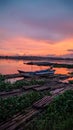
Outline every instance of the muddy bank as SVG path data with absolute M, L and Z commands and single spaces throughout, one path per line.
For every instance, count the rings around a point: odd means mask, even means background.
M 49 62 L 29 62 L 25 64 L 32 65 L 45 66 L 51 66 L 52 64 L 53 67 L 64 68 L 73 68 L 73 64 L 62 64 Z

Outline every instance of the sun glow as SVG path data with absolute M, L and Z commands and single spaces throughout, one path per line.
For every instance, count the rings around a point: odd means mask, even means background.
M 11 38 L 6 41 L 3 41 L 3 42 L 2 46 L 1 44 L 0 55 L 2 54 L 3 55 L 44 55 L 42 56 L 47 55 L 54 55 L 58 56 L 66 54 L 67 54 L 71 53 L 66 50 L 71 49 L 73 48 L 73 39 L 69 39 L 63 40 L 59 42 L 52 44 L 47 43 L 45 40 L 35 40 L 35 39 L 20 37 L 21 36 L 17 37 L 11 39 Z

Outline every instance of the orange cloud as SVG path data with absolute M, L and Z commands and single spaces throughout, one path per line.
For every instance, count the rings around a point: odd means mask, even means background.
M 26 54 L 27 55 L 47 55 L 52 54 L 57 55 L 57 56 L 66 54 L 71 53 L 66 51 L 69 49 L 73 49 L 73 39 L 67 39 L 62 41 L 55 44 L 49 44 L 45 42 L 47 41 L 41 40 L 37 40 L 25 37 L 20 37 L 20 36 L 18 37 L 10 38 L 5 41 L 3 41 L 3 42 L 0 46 L 0 54 L 9 55 L 13 55 L 17 54 L 22 55 Z

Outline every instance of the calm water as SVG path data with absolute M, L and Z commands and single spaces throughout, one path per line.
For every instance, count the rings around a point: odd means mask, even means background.
M 4 60 L 0 60 L 0 73 L 5 74 L 19 73 L 18 72 L 17 70 L 32 71 L 39 70 L 48 68 L 49 67 L 45 67 L 41 66 L 41 67 L 34 65 L 28 65 L 23 63 L 27 63 L 29 61 L 17 60 L 8 60 L 2 59 Z
M 46 67 L 43 66 L 39 67 L 41 66 L 32 65 L 22 64 L 25 62 L 26 63 L 29 61 L 17 60 L 9 60 L 1 59 L 0 62 L 0 73 L 5 74 L 9 74 L 18 73 L 17 69 L 18 70 L 30 71 L 41 70 L 49 68 L 45 66 Z M 55 68 L 56 72 L 54 73 L 61 74 L 67 74 L 69 72 L 73 71 L 73 69 L 59 68 Z M 62 63 L 65 61 L 54 61 L 57 63 Z M 65 62 L 66 64 L 66 61 Z M 68 61 L 67 62 L 68 64 Z
M 73 61 L 71 60 L 48 60 L 51 62 L 55 63 L 68 64 L 73 64 Z

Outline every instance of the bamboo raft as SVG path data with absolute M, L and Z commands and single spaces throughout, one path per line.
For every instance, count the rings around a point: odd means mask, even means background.
M 31 108 L 30 108 L 28 112 L 26 114 L 22 113 L 24 114 L 19 114 L 15 117 L 11 119 L 3 124 L 2 122 L 2 125 L 0 126 L 0 130 L 14 130 L 20 126 L 22 124 L 28 121 L 37 114 L 39 113 L 39 111 L 35 109 Z
M 25 86 L 21 87 L 23 88 L 12 90 L 8 92 L 2 91 L 4 92 L 0 92 L 0 97 L 5 98 L 9 97 L 10 96 L 16 96 L 16 95 L 20 96 L 20 95 L 28 93 L 33 90 L 33 91 L 37 91 L 40 92 L 38 91 L 50 90 L 50 91 L 58 89 L 65 88 L 68 86 L 73 86 L 73 85 L 71 85 L 68 83 L 54 82 L 56 81 L 51 82 L 51 81 L 47 84 L 45 84 L 41 86 L 42 85 L 37 85 Z
M 5 98 L 13 96 L 17 96 L 18 95 L 19 96 L 27 92 L 22 91 L 21 89 L 16 89 L 18 90 L 14 90 L 7 92 L 0 92 L 0 96 L 1 98 Z
M 71 88 L 68 87 L 67 88 L 63 88 L 52 91 L 52 94 L 54 95 L 50 96 L 46 96 L 41 99 L 33 104 L 33 107 L 37 109 L 40 108 L 38 109 L 42 109 L 46 107 L 49 103 L 53 101 L 54 98 L 58 95 L 63 93 L 67 90 L 73 89 L 73 87 L 69 87 Z
M 46 103 L 48 102 L 48 104 L 51 99 L 51 96 L 46 96 L 44 97 L 38 101 L 33 104 L 33 107 L 38 108 L 43 108 Z
M 0 123 L 0 130 L 14 130 L 18 129 L 21 125 L 23 125 L 30 120 L 35 116 L 41 112 L 43 111 L 41 110 L 45 110 L 42 108 L 48 107 L 46 106 L 50 104 L 48 103 L 51 103 L 56 96 L 60 94 L 66 92 L 64 91 L 72 89 L 73 91 L 73 87 L 68 87 L 66 88 L 58 89 L 56 92 L 55 89 L 52 96 L 44 96 L 43 98 L 38 101 L 34 103 L 33 103 L 32 107 L 27 110 L 25 111 L 27 111 L 25 115 L 25 113 L 21 114 L 18 113 L 18 114 L 11 119 L 5 122 Z
M 64 87 L 60 88 L 50 91 L 50 93 L 53 94 L 51 95 L 56 94 L 61 91 L 65 89 L 63 88 Z
M 47 86 L 39 86 L 41 87 L 37 87 L 33 88 L 33 90 L 38 91 L 42 91 L 51 89 L 51 87 Z
M 23 86 L 22 88 L 25 90 L 30 90 L 31 89 L 40 87 L 40 85 L 33 85 L 29 86 Z
M 12 96 L 18 96 L 16 95 L 20 96 L 20 95 L 28 93 L 32 90 L 33 90 L 33 88 L 37 87 L 37 88 L 41 86 L 39 85 L 32 85 L 30 86 L 23 86 L 22 88 L 13 90 L 6 92 L 7 91 L 0 92 L 0 97 L 2 98 L 6 98 Z

